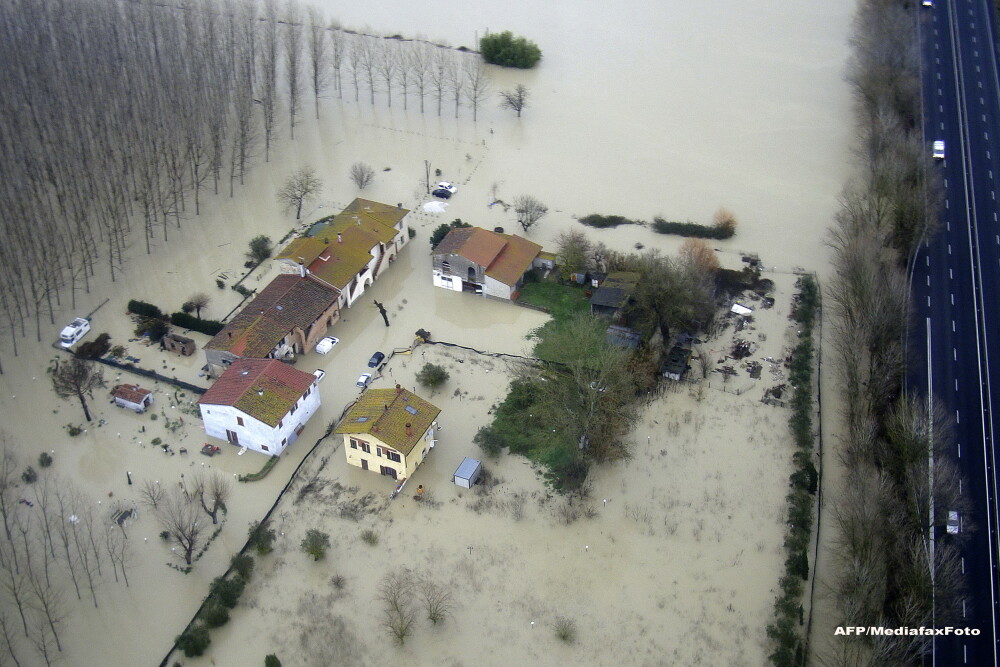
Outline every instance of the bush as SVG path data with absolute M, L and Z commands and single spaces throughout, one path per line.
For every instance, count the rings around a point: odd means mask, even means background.
M 416 378 L 421 385 L 434 389 L 444 384 L 450 377 L 446 369 L 442 366 L 429 363 L 425 363 L 422 369 L 417 373 Z
M 46 468 L 52 465 L 53 459 L 51 455 L 47 451 L 40 454 L 38 461 L 39 467 Z
M 245 582 L 240 576 L 234 576 L 229 578 L 217 577 L 212 583 L 210 590 L 210 597 L 218 603 L 230 609 L 235 607 L 245 587 Z
M 226 285 L 225 283 L 221 278 L 217 278 L 216 281 L 217 288 L 221 290 L 225 289 Z
M 202 611 L 200 617 L 208 628 L 216 628 L 224 625 L 230 620 L 229 610 L 223 605 L 214 601 L 206 605 Z
M 21 478 L 24 483 L 29 484 L 34 483 L 38 478 L 38 474 L 33 467 L 29 466 L 21 473 Z
M 493 458 L 499 457 L 505 446 L 504 438 L 495 430 L 490 426 L 484 426 L 479 429 L 473 440 L 483 451 L 488 457 Z
M 281 663 L 275 654 L 270 654 L 265 657 L 264 667 L 281 667 Z
M 171 535 L 169 531 L 165 530 L 164 530 L 159 533 L 160 538 L 165 541 L 169 541 L 171 539 Z
M 175 642 L 178 648 L 184 652 L 185 656 L 190 657 L 194 657 L 201 656 L 210 644 L 211 640 L 207 627 L 202 626 L 197 626 L 190 628 L 175 638 Z
M 554 628 L 557 638 L 567 643 L 571 643 L 575 641 L 577 631 L 575 621 L 561 616 L 556 619 Z
M 123 345 L 114 345 L 110 350 L 110 355 L 115 358 L 118 359 L 125 357 L 127 350 Z
M 233 290 L 240 294 L 241 296 L 246 297 L 250 296 L 252 292 L 249 288 L 241 284 L 233 286 Z
M 111 347 L 110 341 L 111 337 L 106 333 L 101 333 L 95 340 L 86 342 L 78 346 L 75 353 L 77 357 L 88 359 L 96 359 L 104 356 L 110 351 Z
M 142 319 L 134 332 L 136 336 L 148 336 L 152 342 L 159 341 L 169 330 L 169 326 L 163 319 L 146 317 Z
M 306 534 L 300 545 L 303 552 L 311 556 L 317 561 L 324 557 L 330 545 L 329 535 L 316 529 L 309 529 Z
M 231 565 L 233 569 L 244 581 L 248 581 L 250 578 L 254 568 L 254 559 L 249 554 L 236 554 L 231 560 Z
M 271 257 L 273 250 L 271 239 L 265 235 L 258 235 L 249 241 L 249 249 L 246 256 L 249 261 L 259 264 Z
M 273 544 L 276 538 L 276 532 L 265 523 L 255 522 L 249 527 L 248 545 L 254 548 L 259 555 L 265 555 L 271 552 L 273 548 Z
M 374 530 L 368 529 L 363 531 L 361 535 L 361 539 L 368 545 L 373 547 L 377 545 L 379 541 L 379 536 Z
M 708 238 L 721 240 L 734 236 L 735 226 L 725 226 L 715 225 L 711 226 L 690 222 L 668 221 L 657 215 L 652 224 L 654 231 L 663 234 L 673 234 L 689 237 Z
M 483 59 L 488 63 L 509 67 L 528 69 L 534 67 L 541 58 L 541 50 L 536 44 L 523 37 L 514 37 L 510 31 L 485 35 L 480 41 L 479 47 Z
M 223 329 L 225 325 L 224 323 L 212 320 L 199 319 L 193 316 L 183 312 L 177 312 L 170 315 L 171 322 L 176 326 L 213 336 Z
M 632 220 L 619 215 L 609 215 L 591 214 L 578 219 L 582 224 L 596 228 L 613 228 L 621 225 L 632 224 L 643 225 L 643 221 Z
M 416 234 L 416 231 L 412 228 L 408 228 L 408 238 L 411 239 L 415 238 Z
M 162 311 L 156 306 L 146 302 L 135 300 L 129 300 L 127 308 L 129 313 L 149 318 L 155 318 L 159 319 L 163 317 Z

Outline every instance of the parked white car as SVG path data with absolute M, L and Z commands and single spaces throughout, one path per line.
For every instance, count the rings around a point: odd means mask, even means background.
M 60 334 L 60 345 L 67 349 L 73 346 L 89 332 L 91 328 L 90 322 L 86 319 L 82 318 L 75 318 L 72 322 L 63 329 Z
M 945 142 L 942 140 L 937 140 L 933 142 L 932 151 L 932 158 L 940 160 L 945 158 Z
M 315 383 L 322 381 L 326 374 L 322 369 L 318 369 L 313 372 L 313 374 L 316 378 Z
M 339 339 L 335 337 L 325 337 L 318 342 L 315 347 L 316 352 L 323 355 L 327 354 L 339 343 Z
M 357 388 L 363 388 L 367 387 L 371 383 L 372 379 L 372 373 L 362 373 L 359 377 L 356 383 Z
M 438 182 L 434 189 L 440 189 L 447 190 L 451 194 L 455 194 L 457 191 L 457 187 L 452 184 L 453 183 L 447 182 Z

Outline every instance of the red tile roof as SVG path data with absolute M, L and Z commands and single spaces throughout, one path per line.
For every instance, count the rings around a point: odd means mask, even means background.
M 531 267 L 533 261 L 541 251 L 542 246 L 516 235 L 511 235 L 500 253 L 486 271 L 486 275 L 493 278 L 506 285 L 513 287 Z
M 142 388 L 138 385 L 123 384 L 116 386 L 113 390 L 113 396 L 135 404 L 141 404 L 146 396 L 150 395 L 153 391 Z
M 207 349 L 226 350 L 238 356 L 257 358 L 266 357 L 283 338 L 295 328 L 305 329 L 337 301 L 338 296 L 336 291 L 311 278 L 292 274 L 278 275 L 214 337 L 205 345 Z
M 240 359 L 233 363 L 205 393 L 198 401 L 199 405 L 223 405 L 235 407 L 242 412 L 271 426 L 276 426 L 316 379 L 314 375 L 296 369 L 288 364 L 272 359 Z
M 449 254 L 458 255 L 485 268 L 487 275 L 509 286 L 514 286 L 531 266 L 532 262 L 542 250 L 541 246 L 516 235 L 502 235 L 477 227 L 452 229 L 434 250 L 434 255 Z

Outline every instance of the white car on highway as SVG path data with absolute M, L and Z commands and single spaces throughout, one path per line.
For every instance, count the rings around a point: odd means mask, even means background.
M 935 159 L 940 160 L 945 158 L 945 142 L 942 140 L 937 140 L 933 142 L 932 149 L 932 158 Z

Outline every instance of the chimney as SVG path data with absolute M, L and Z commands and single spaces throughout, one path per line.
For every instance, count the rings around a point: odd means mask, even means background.
M 342 234 L 338 232 L 337 237 L 337 239 L 338 243 L 342 243 Z
M 397 207 L 398 209 L 402 209 L 402 205 L 401 203 L 397 203 Z
M 388 411 L 388 405 L 386 404 L 384 404 L 384 411 Z
M 264 392 L 264 390 L 263 388 L 259 388 L 258 387 L 257 392 L 259 396 L 263 396 Z
M 407 422 L 405 425 L 407 438 L 412 436 L 412 434 L 411 423 Z
M 395 387 L 397 396 L 398 395 L 401 394 L 402 390 L 401 385 L 397 383 Z
M 298 263 L 299 273 L 300 277 L 305 277 L 306 274 L 304 264 L 301 262 Z

